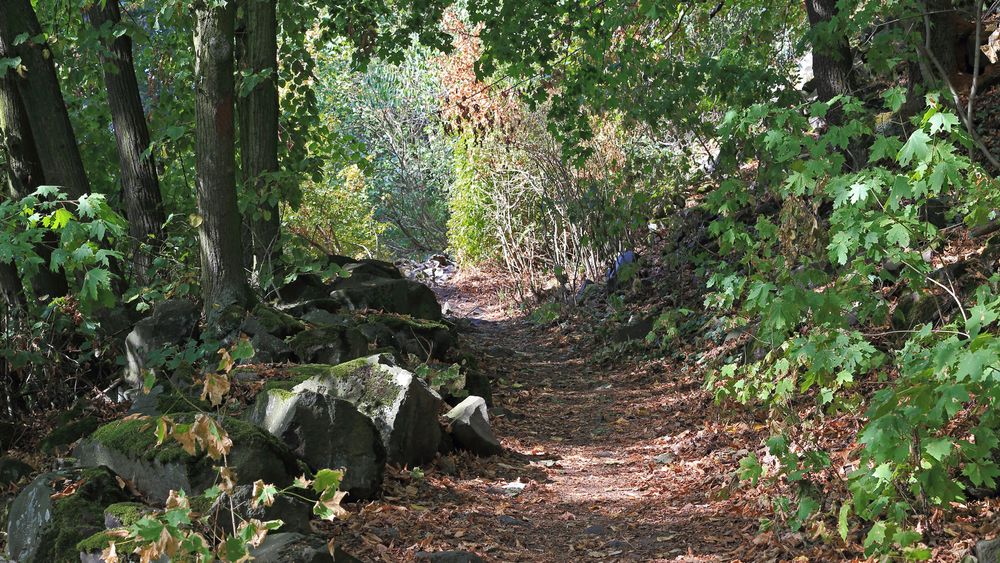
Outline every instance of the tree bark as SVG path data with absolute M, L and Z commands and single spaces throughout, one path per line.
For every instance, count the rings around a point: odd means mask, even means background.
M 828 41 L 817 41 L 814 37 L 812 46 L 813 72 L 816 83 L 819 101 L 828 101 L 838 95 L 848 94 L 852 91 L 851 84 L 851 73 L 853 61 L 848 38 L 840 31 L 829 35 Z M 805 5 L 810 25 L 814 32 L 819 28 L 829 26 L 838 12 L 836 0 L 805 0 Z M 831 108 L 826 120 L 832 125 L 838 125 L 842 122 L 843 114 L 838 108 Z
M 29 123 L 11 71 L 0 77 L 0 146 L 6 154 L 6 173 L 9 197 L 19 199 L 31 194 L 45 181 Z M 47 302 L 46 296 L 57 297 L 67 294 L 68 286 L 63 274 L 50 270 L 48 266 L 52 250 L 59 242 L 56 233 L 49 233 L 35 251 L 45 262 L 31 278 L 31 285 L 36 298 Z M 23 287 L 14 264 L 10 264 L 13 275 L 9 271 L 2 274 L 5 296 L 19 294 L 23 303 Z M 0 46 L 0 57 L 7 57 L 9 53 Z
M 277 33 L 276 0 L 241 0 L 242 18 L 237 38 L 237 56 L 239 68 L 244 75 L 265 76 L 238 101 L 241 158 L 243 185 L 252 194 L 253 212 L 244 218 L 244 233 L 249 236 L 244 240 L 246 265 L 254 271 L 273 271 L 275 259 L 280 255 L 279 239 L 280 231 L 279 196 L 274 176 L 278 169 L 278 140 L 279 102 L 277 86 Z
M 48 184 L 60 186 L 72 200 L 89 193 L 89 184 L 55 71 L 51 50 L 45 42 L 36 42 L 42 31 L 30 0 L 5 0 L 0 15 L 0 50 L 20 56 L 25 70 L 15 81 L 33 134 L 39 160 Z M 16 39 L 24 33 L 28 38 L 18 43 Z
M 234 30 L 235 8 L 233 1 L 221 7 L 212 7 L 203 0 L 194 3 L 195 17 L 196 147 L 197 198 L 201 222 L 199 226 L 202 290 L 206 315 L 210 323 L 214 323 L 222 312 L 235 305 L 246 306 L 250 300 L 248 284 L 243 270 L 240 215 L 237 201 L 235 177 L 234 78 Z
M 134 270 L 139 283 L 147 283 L 156 250 L 163 239 L 162 226 L 166 221 L 154 157 L 146 152 L 150 144 L 150 137 L 136 79 L 131 38 L 127 34 L 114 38 L 106 36 L 101 38 L 105 49 L 100 54 L 116 138 L 125 208 L 131 238 Z M 108 23 L 113 26 L 121 22 L 121 14 L 118 0 L 96 1 L 87 11 L 93 28 L 99 30 Z M 143 243 L 151 245 L 152 252 L 144 252 L 139 246 Z

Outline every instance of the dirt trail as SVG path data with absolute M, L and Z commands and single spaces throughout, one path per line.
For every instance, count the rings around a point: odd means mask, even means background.
M 495 291 L 487 276 L 467 277 L 439 292 L 455 316 L 467 318 L 472 328 L 464 337 L 494 381 L 495 414 L 491 421 L 507 452 L 501 457 L 482 459 L 454 453 L 416 476 L 402 469 L 392 472 L 384 499 L 361 507 L 356 517 L 339 524 L 332 534 L 362 558 L 390 561 L 411 560 L 419 551 L 468 550 L 494 561 L 624 561 L 673 560 L 694 561 L 782 559 L 769 537 L 756 538 L 761 551 L 753 553 L 761 508 L 735 487 L 735 470 L 753 433 L 747 423 L 723 425 L 715 407 L 695 381 L 667 364 L 618 360 L 594 364 L 586 335 L 569 327 L 539 328 L 522 319 L 510 318 L 494 303 Z

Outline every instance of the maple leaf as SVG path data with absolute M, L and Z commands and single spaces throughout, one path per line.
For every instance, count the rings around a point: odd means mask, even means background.
M 276 487 L 270 484 L 266 484 L 263 480 L 258 480 L 253 483 L 252 502 L 252 507 L 255 508 L 262 503 L 265 507 L 269 507 L 273 505 L 277 491 Z
M 107 548 L 103 549 L 101 555 L 101 560 L 107 563 L 119 563 L 119 559 L 117 554 L 115 542 L 112 541 Z
M 235 471 L 231 468 L 227 466 L 217 467 L 219 472 L 221 481 L 219 485 L 220 490 L 229 493 L 234 490 L 237 484 L 237 476 Z M 255 487 L 256 489 L 256 482 Z
M 223 397 L 230 391 L 230 382 L 228 376 L 224 374 L 209 374 L 205 377 L 203 389 L 201 396 L 201 400 L 209 399 L 213 407 L 221 404 Z
M 179 508 L 186 509 L 190 508 L 190 504 L 188 499 L 182 491 L 171 490 L 168 496 L 165 507 L 167 510 Z

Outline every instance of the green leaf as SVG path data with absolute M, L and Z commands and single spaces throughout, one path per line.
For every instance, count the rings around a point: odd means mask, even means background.
M 930 134 L 933 135 L 940 131 L 949 132 L 956 126 L 959 124 L 959 119 L 953 114 L 945 112 L 939 112 L 930 117 L 929 121 L 930 127 Z
M 313 489 L 319 493 L 323 493 L 331 489 L 335 490 L 339 488 L 343 475 L 342 471 L 327 469 L 321 469 L 316 475 L 313 484 Z
M 910 164 L 914 159 L 921 161 L 925 160 L 930 154 L 930 148 L 929 143 L 931 139 L 921 128 L 912 133 L 902 148 L 897 156 L 897 160 L 901 165 L 906 166 Z
M 844 502 L 841 506 L 838 512 L 838 532 L 842 540 L 846 542 L 849 531 L 849 524 L 848 517 L 851 510 L 851 506 L 848 502 Z
M 910 246 L 910 234 L 908 229 L 902 224 L 897 222 L 890 227 L 886 233 L 886 241 L 890 243 L 905 249 Z
M 892 137 L 878 136 L 872 145 L 870 157 L 870 162 L 876 162 L 885 158 L 891 158 L 895 156 L 902 146 L 902 142 L 897 137 Z
M 895 87 L 888 90 L 882 94 L 885 101 L 885 107 L 894 113 L 898 111 L 906 101 L 905 89 L 901 87 Z
M 940 462 L 944 460 L 950 454 L 953 444 L 949 438 L 941 438 L 927 441 L 924 448 L 926 453 L 931 457 Z

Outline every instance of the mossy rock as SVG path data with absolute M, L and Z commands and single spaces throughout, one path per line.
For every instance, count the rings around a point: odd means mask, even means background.
M 371 419 L 380 434 L 389 462 L 413 466 L 432 458 L 440 439 L 440 429 L 437 419 L 442 403 L 441 398 L 416 376 L 395 364 L 391 357 L 386 355 L 375 355 L 338 365 L 318 364 L 297 365 L 288 369 L 288 379 L 268 382 L 248 415 L 249 420 L 260 423 L 282 405 L 290 404 L 290 394 L 309 392 L 345 400 L 353 404 L 359 412 Z
M 51 454 L 58 448 L 62 446 L 67 446 L 97 430 L 99 423 L 97 417 L 86 415 L 75 420 L 64 422 L 58 425 L 40 442 L 39 446 L 42 451 L 47 454 Z
M 113 504 L 105 508 L 104 513 L 105 527 L 109 529 L 131 526 L 147 515 L 153 512 L 153 509 L 141 503 L 133 502 L 122 502 Z
M 157 447 L 152 419 L 135 418 L 115 421 L 100 427 L 89 439 L 82 442 L 73 453 L 84 466 L 106 465 L 133 482 L 137 488 L 154 501 L 164 502 L 171 490 L 182 490 L 191 495 L 200 494 L 214 483 L 217 476 L 214 466 L 219 464 L 200 451 L 193 455 L 188 454 L 176 441 L 170 440 Z M 300 469 L 294 456 L 283 444 L 268 433 L 240 419 L 223 417 L 221 422 L 234 444 L 228 456 L 229 465 L 239 468 L 239 484 L 251 483 L 259 479 L 281 486 L 289 484 Z M 190 424 L 197 413 L 181 413 L 172 416 L 178 424 Z
M 45 474 L 37 478 L 18 495 L 11 507 L 8 529 L 8 554 L 14 560 L 22 563 L 47 562 L 63 563 L 79 561 L 78 543 L 104 529 L 103 511 L 105 507 L 111 504 L 128 500 L 128 494 L 121 488 L 114 473 L 105 467 L 77 469 Z M 78 486 L 72 494 L 56 500 L 50 497 L 64 487 L 62 481 L 78 482 Z
M 305 330 L 306 326 L 302 321 L 287 313 L 265 304 L 259 304 L 253 309 L 252 314 L 257 321 L 269 334 L 282 339 L 287 338 Z
M 129 412 L 150 416 L 158 416 L 164 414 L 168 414 L 190 412 L 194 410 L 207 411 L 213 410 L 210 403 L 202 400 L 196 396 L 184 393 L 173 387 L 166 390 L 161 385 L 157 385 L 148 393 L 139 393 L 135 398 Z
M 121 538 L 113 534 L 108 530 L 102 530 L 82 540 L 76 544 L 76 552 L 83 554 L 89 554 L 101 552 L 109 546 L 112 541 L 120 541 Z
M 339 364 L 362 356 L 368 351 L 368 341 L 356 328 L 324 326 L 305 330 L 292 338 L 287 342 L 301 362 L 312 363 Z
M 330 298 L 349 310 L 376 310 L 436 321 L 442 320 L 441 308 L 432 290 L 421 283 L 405 279 L 376 279 L 350 284 L 347 279 L 330 294 Z

